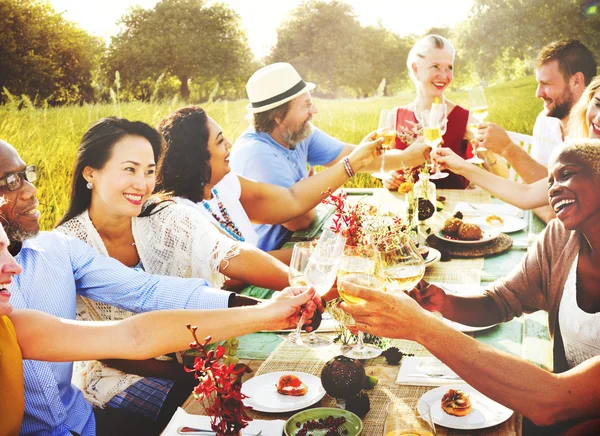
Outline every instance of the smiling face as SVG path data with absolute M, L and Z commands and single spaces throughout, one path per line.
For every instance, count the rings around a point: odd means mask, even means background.
M 108 214 L 114 217 L 134 217 L 140 214 L 143 204 L 152 193 L 156 183 L 156 165 L 152 147 L 149 141 L 141 136 L 127 135 L 112 147 L 110 157 L 101 169 L 94 169 L 90 167 L 86 167 L 83 172 L 85 179 L 93 185 L 91 199 L 90 209 L 97 213 Z
M 10 293 L 8 289 L 13 275 L 19 274 L 22 270 L 8 250 L 9 241 L 3 228 L 0 224 L 0 316 L 5 316 L 10 314 L 12 310 L 12 307 L 9 301 Z
M 589 164 L 579 157 L 564 153 L 560 154 L 550 161 L 548 182 L 549 186 L 549 202 L 559 219 L 567 230 L 584 230 L 591 225 L 597 225 L 600 219 L 600 181 L 600 177 L 594 171 Z
M 595 94 L 589 104 L 586 113 L 586 121 L 588 126 L 589 134 L 589 138 L 594 139 L 600 139 L 600 91 L 595 93 Z
M 536 97 L 541 98 L 544 102 L 544 107 L 547 116 L 562 119 L 568 116 L 570 111 L 577 99 L 572 85 L 569 81 L 565 81 L 564 77 L 560 71 L 558 61 L 554 60 L 540 66 L 536 70 L 536 79 L 538 86 L 536 92 Z
M 211 177 L 210 184 L 213 186 L 219 182 L 231 171 L 229 163 L 230 150 L 232 146 L 231 142 L 226 138 L 224 136 L 221 128 L 212 118 L 208 117 L 207 120 L 207 128 L 209 133 L 208 144 L 208 151 L 210 156 L 209 163 L 211 170 Z
M 0 187 L 0 195 L 4 197 L 5 203 L 0 208 L 0 212 L 3 218 L 2 222 L 11 241 L 16 242 L 20 242 L 35 236 L 40 231 L 39 223 L 40 211 L 37 209 L 39 204 L 36 198 L 37 190 L 34 185 L 23 179 L 23 185 L 18 189 L 10 191 L 7 186 Z M 26 167 L 26 165 L 12 146 L 0 140 L 0 179 L 4 179 L 11 174 L 24 171 Z
M 291 150 L 295 149 L 298 143 L 305 139 L 310 135 L 312 128 L 310 122 L 314 114 L 319 113 L 312 100 L 310 92 L 306 92 L 290 101 L 289 109 L 285 117 L 277 127 L 281 133 L 281 137 Z
M 448 49 L 438 49 L 436 48 L 429 51 L 423 58 L 419 58 L 418 61 L 412 64 L 413 71 L 417 88 L 424 96 L 433 98 L 437 97 L 441 98 L 444 92 L 450 85 L 453 79 L 453 64 L 454 58 L 452 52 Z

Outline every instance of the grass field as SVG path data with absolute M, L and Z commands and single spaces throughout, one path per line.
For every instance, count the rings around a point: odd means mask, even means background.
M 114 115 L 133 120 L 141 120 L 155 126 L 164 116 L 184 105 L 175 99 L 169 102 L 155 103 L 130 103 L 76 106 L 44 109 L 25 108 L 17 111 L 16 104 L 0 106 L 0 138 L 14 145 L 26 163 L 38 165 L 40 177 L 36 184 L 42 212 L 41 224 L 44 229 L 50 229 L 65 210 L 68 201 L 71 170 L 79 141 L 87 128 L 99 118 Z M 380 109 L 402 105 L 412 100 L 412 95 L 394 97 L 374 98 L 359 100 L 314 100 L 320 112 L 313 119 L 315 125 L 332 135 L 344 141 L 356 144 L 367 133 L 377 127 Z M 536 117 L 542 107 L 542 102 L 534 97 L 536 85 L 533 76 L 486 89 L 486 95 L 490 110 L 488 120 L 498 123 L 508 130 L 530 134 Z M 226 136 L 233 140 L 243 132 L 248 125 L 244 120 L 246 101 L 222 101 L 203 106 L 222 127 Z M 359 187 L 377 186 L 379 182 L 368 175 L 362 173 L 349 182 L 348 186 Z M 466 92 L 447 93 L 449 100 L 468 108 L 468 97 Z

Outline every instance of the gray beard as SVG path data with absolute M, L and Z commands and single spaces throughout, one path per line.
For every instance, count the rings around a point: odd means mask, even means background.
M 288 146 L 289 150 L 295 150 L 298 144 L 310 136 L 312 132 L 312 125 L 309 121 L 306 125 L 297 131 L 293 132 L 285 132 L 282 139 Z
M 15 225 L 11 223 L 4 223 L 4 229 L 10 242 L 22 242 L 28 239 L 31 239 L 37 236 L 40 230 L 34 231 L 26 231 L 19 226 Z

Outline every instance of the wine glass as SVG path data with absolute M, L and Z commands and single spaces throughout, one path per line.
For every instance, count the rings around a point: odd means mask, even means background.
M 425 401 L 417 398 L 405 398 L 400 400 L 389 403 L 386 408 L 386 414 L 384 428 L 384 436 L 405 436 L 409 435 L 422 436 L 435 436 L 436 432 L 431 413 L 429 404 Z
M 382 138 L 384 140 L 382 145 L 383 151 L 381 158 L 381 163 L 379 172 L 372 173 L 372 176 L 384 180 L 390 178 L 390 175 L 384 170 L 385 162 L 385 150 L 393 148 L 395 143 L 396 133 L 396 110 L 389 110 L 385 109 L 380 112 L 379 124 L 376 135 L 377 139 Z
M 469 90 L 470 111 L 469 122 L 469 128 L 474 134 L 475 138 L 477 135 L 477 128 L 473 131 L 473 126 L 479 127 L 478 124 L 484 121 L 488 114 L 488 107 L 483 88 L 482 86 L 478 86 Z M 478 152 L 488 151 L 485 147 L 477 145 L 474 149 L 474 155 Z M 480 162 L 473 162 L 476 163 L 483 163 L 481 159 L 477 158 Z
M 381 254 L 381 260 L 383 275 L 387 283 L 386 290 L 393 293 L 408 291 L 414 288 L 420 282 L 424 275 L 425 271 L 425 263 L 421 255 L 416 246 L 409 236 L 401 238 L 401 241 Z
M 338 291 L 341 298 L 348 304 L 354 304 L 364 302 L 364 300 L 350 295 L 345 292 L 345 287 L 349 284 L 358 285 L 379 290 L 384 290 L 385 282 L 381 276 L 380 259 L 379 252 L 370 247 L 359 246 L 357 247 L 347 246 L 342 256 L 340 264 L 340 270 L 338 274 Z M 341 350 L 343 355 L 350 358 L 361 359 L 367 359 L 377 357 L 383 352 L 379 347 L 364 344 L 364 332 L 358 331 L 356 345 L 344 345 Z
M 472 111 L 470 111 L 469 116 L 468 124 L 468 128 L 474 138 L 472 142 L 473 146 L 473 156 L 465 161 L 475 164 L 480 164 L 484 162 L 484 160 L 480 158 L 477 154 L 478 151 L 485 151 L 484 147 L 477 147 L 478 128 L 480 121 L 477 119 Z
M 290 286 L 305 286 L 307 285 L 304 274 L 309 259 L 314 249 L 312 242 L 299 242 L 294 245 L 290 263 L 288 270 L 288 275 Z M 300 335 L 301 333 L 301 327 L 305 320 L 302 318 L 297 327 L 287 338 L 287 341 L 299 345 L 303 345 Z
M 310 254 L 304 268 L 304 280 L 307 285 L 315 289 L 316 293 L 321 296 L 325 295 L 331 288 L 335 281 L 339 267 L 340 259 L 345 243 L 345 237 L 328 229 L 324 229 L 318 242 Z M 289 340 L 299 345 L 303 345 L 312 348 L 327 346 L 333 342 L 330 339 L 321 337 L 314 333 L 309 335 L 307 340 L 303 342 L 300 336 L 300 332 L 301 326 L 305 323 L 303 315 L 295 332 L 291 334 Z
M 433 103 L 430 110 L 424 110 L 416 117 L 423 127 L 423 134 L 426 144 L 432 148 L 432 151 L 436 149 L 438 145 L 442 143 L 442 136 L 446 133 L 447 119 L 447 107 L 445 103 Z M 436 171 L 430 175 L 430 179 L 441 179 L 449 176 L 449 174 L 441 172 L 437 166 Z

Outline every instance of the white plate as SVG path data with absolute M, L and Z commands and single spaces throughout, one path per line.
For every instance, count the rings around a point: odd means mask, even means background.
M 425 265 L 428 266 L 433 264 L 438 261 L 441 257 L 441 253 L 436 249 L 431 247 L 427 247 L 429 250 L 428 256 L 424 259 Z
M 498 403 L 488 398 L 470 386 L 465 384 L 458 384 L 456 385 L 444 386 L 433 389 L 424 394 L 421 399 L 429 404 L 432 418 L 435 424 L 454 429 L 467 430 L 472 430 L 486 428 L 502 423 L 512 416 L 513 411 Z M 461 390 L 470 396 L 472 407 L 472 411 L 468 415 L 460 417 L 450 415 L 443 411 L 441 407 L 441 400 L 443 396 L 449 389 Z
M 474 245 L 483 243 L 491 241 L 495 239 L 500 235 L 500 231 L 493 227 L 489 226 L 480 225 L 483 235 L 481 239 L 477 240 L 459 240 L 447 237 L 441 230 L 441 229 L 434 232 L 434 235 L 438 238 L 442 240 L 447 241 L 458 244 L 469 245 Z
M 269 373 L 254 377 L 243 383 L 241 391 L 250 398 L 244 399 L 244 405 L 252 407 L 258 411 L 272 413 L 280 413 L 293 411 L 305 408 L 310 406 L 321 400 L 325 396 L 325 391 L 322 386 L 320 378 L 307 373 L 291 371 L 281 371 Z M 290 396 L 277 393 L 277 385 L 280 377 L 287 374 L 292 374 L 296 376 L 304 383 L 308 386 L 308 392 L 302 396 Z
M 466 325 L 444 318 L 443 321 L 445 324 L 459 331 L 466 333 L 481 331 L 489 329 L 499 324 L 491 324 L 493 325 L 483 326 L 478 326 L 480 327 Z
M 485 215 L 487 216 L 472 217 L 468 217 L 463 220 L 466 222 L 473 223 L 482 226 L 489 226 L 501 232 L 506 233 L 511 233 L 520 231 L 527 227 L 527 222 L 520 218 L 512 216 L 506 215 L 498 215 L 503 221 L 503 223 L 498 225 L 491 224 L 486 221 L 486 218 L 491 215 Z

